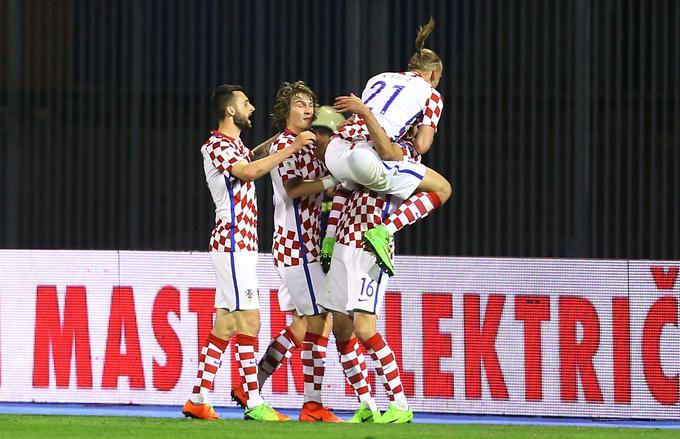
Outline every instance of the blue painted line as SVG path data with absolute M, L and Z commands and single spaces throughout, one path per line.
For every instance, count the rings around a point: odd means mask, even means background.
M 314 313 L 319 315 L 319 310 L 316 303 L 315 293 L 313 284 L 309 270 L 305 244 L 303 238 L 301 226 L 301 219 L 299 211 L 299 200 L 295 199 L 293 202 L 296 225 L 298 237 L 298 242 L 303 261 L 303 268 L 306 278 L 306 280 Z
M 421 180 L 425 177 L 424 176 L 419 174 L 414 171 L 407 169 L 401 169 L 398 164 L 393 167 L 388 166 L 384 161 L 382 163 L 385 168 L 389 170 L 396 168 L 398 172 L 412 175 Z
M 234 252 L 236 251 L 235 238 L 235 204 L 232 184 L 227 176 L 224 177 L 227 187 L 230 200 L 231 221 L 230 228 L 230 258 L 232 277 L 235 293 L 235 301 L 236 305 L 234 310 L 230 311 L 236 311 L 240 310 L 238 281 L 237 283 L 235 260 Z
M 464 424 L 509 425 L 559 426 L 580 427 L 639 428 L 674 429 L 680 430 L 680 420 L 630 420 L 595 418 L 536 417 L 514 416 L 476 415 L 444 414 L 416 412 L 413 423 L 432 424 Z M 21 415 L 111 416 L 127 416 L 161 418 L 183 418 L 181 411 L 181 406 L 155 405 L 123 405 L 101 404 L 57 403 L 0 402 L 0 414 Z M 218 407 L 214 407 L 222 419 L 242 419 L 244 410 L 234 407 Z M 282 413 L 297 419 L 300 410 L 294 409 L 277 409 Z M 354 412 L 336 409 L 335 413 L 343 419 L 349 419 Z

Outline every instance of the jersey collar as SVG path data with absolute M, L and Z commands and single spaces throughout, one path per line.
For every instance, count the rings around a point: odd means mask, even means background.
M 237 140 L 217 130 L 211 130 L 211 136 L 225 138 L 234 142 L 238 141 Z

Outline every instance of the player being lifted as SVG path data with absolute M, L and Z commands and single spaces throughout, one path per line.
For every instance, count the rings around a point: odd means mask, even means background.
M 425 40 L 435 27 L 432 17 L 427 24 L 419 29 L 415 44 L 417 49 L 409 61 L 409 71 L 400 73 L 386 72 L 372 77 L 366 84 L 361 99 L 366 106 L 362 109 L 356 106 L 358 100 L 354 95 L 336 98 L 335 108 L 339 111 L 360 111 L 346 124 L 337 131 L 337 135 L 328 146 L 325 159 L 329 171 L 348 189 L 354 189 L 359 185 L 380 194 L 392 194 L 406 201 L 379 225 L 366 231 L 362 238 L 367 248 L 375 253 L 379 265 L 391 276 L 394 272 L 389 250 L 393 234 L 405 226 L 413 223 L 424 217 L 447 201 L 451 194 L 451 186 L 444 177 L 420 163 L 403 161 L 399 149 L 393 146 L 414 126 L 418 127 L 417 135 L 413 142 L 413 147 L 418 154 L 423 154 L 429 150 L 432 144 L 443 106 L 441 95 L 435 88 L 439 82 L 443 68 L 441 60 L 435 52 L 424 47 Z M 324 240 L 321 259 L 329 261 L 335 237 L 331 229 Z M 381 128 L 373 130 L 374 136 L 369 133 L 368 125 Z M 340 201 L 346 194 L 341 191 L 337 196 Z M 334 200 L 333 207 L 337 208 L 341 204 Z
M 246 399 L 245 419 L 268 421 L 281 421 L 291 419 L 280 414 L 263 401 L 259 392 L 255 354 L 257 347 L 257 337 L 260 327 L 258 290 L 256 270 L 257 258 L 257 206 L 254 180 L 264 175 L 305 146 L 311 140 L 303 136 L 279 151 L 261 159 L 252 161 L 253 152 L 246 148 L 240 137 L 241 132 L 251 127 L 250 117 L 255 109 L 240 86 L 221 85 L 212 94 L 211 105 L 219 126 L 201 148 L 206 178 L 216 209 L 216 224 L 211 236 L 209 252 L 216 272 L 217 286 L 215 297 L 216 319 L 213 328 L 200 353 L 196 384 L 190 397 L 182 409 L 185 416 L 198 419 L 213 420 L 220 418 L 206 399 L 221 363 L 221 357 L 233 334 L 235 341 L 235 353 Z M 266 142 L 255 149 L 267 147 Z

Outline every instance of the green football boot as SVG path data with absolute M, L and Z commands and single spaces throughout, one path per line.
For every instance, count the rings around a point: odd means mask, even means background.
M 413 412 L 410 408 L 406 410 L 401 410 L 395 404 L 390 404 L 387 411 L 383 414 L 379 422 L 380 423 L 410 423 L 414 416 Z
M 266 403 L 263 403 L 251 409 L 246 409 L 244 415 L 244 420 L 269 421 L 290 421 L 290 417 L 279 413 L 274 409 Z
M 381 416 L 380 411 L 371 411 L 366 405 L 362 404 L 358 410 L 355 413 L 351 419 L 346 422 L 351 423 L 372 423 L 380 422 Z
M 391 245 L 393 237 L 384 225 L 380 225 L 364 232 L 362 240 L 364 245 L 364 249 L 375 254 L 377 265 L 382 269 L 390 276 L 394 276 L 395 274 L 391 258 Z
M 330 268 L 333 251 L 336 240 L 336 238 L 330 237 L 325 237 L 322 242 L 321 259 L 320 261 L 323 272 L 326 273 L 328 272 Z

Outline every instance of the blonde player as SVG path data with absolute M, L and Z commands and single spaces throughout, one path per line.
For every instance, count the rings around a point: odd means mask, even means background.
M 259 393 L 255 355 L 260 324 L 257 278 L 256 274 L 257 254 L 257 207 L 254 181 L 300 150 L 313 140 L 313 136 L 301 136 L 283 149 L 262 159 L 251 161 L 253 153 L 240 140 L 241 131 L 251 128 L 250 117 L 255 109 L 240 86 L 222 85 L 215 90 L 211 98 L 212 109 L 219 125 L 202 147 L 206 180 L 216 207 L 216 224 L 210 239 L 210 254 L 217 276 L 217 286 L 215 299 L 216 319 L 214 326 L 200 353 L 196 384 L 190 397 L 181 410 L 185 416 L 198 419 L 213 420 L 220 418 L 206 399 L 221 363 L 221 357 L 231 338 L 235 333 L 235 354 L 246 398 L 245 419 L 268 421 L 281 421 L 291 419 L 280 414 L 263 401 Z
M 442 74 L 443 65 L 438 55 L 433 51 L 424 47 L 425 40 L 434 28 L 434 22 L 432 19 L 419 30 L 416 40 L 416 52 L 409 61 L 409 72 L 389 72 L 378 74 L 368 81 L 361 97 L 366 110 L 358 110 L 354 96 L 342 96 L 337 99 L 335 108 L 340 111 L 353 111 L 358 113 L 349 123 L 340 128 L 328 147 L 325 158 L 328 169 L 346 188 L 353 189 L 359 185 L 380 194 L 392 194 L 406 201 L 381 224 L 366 231 L 363 237 L 365 246 L 376 254 L 378 263 L 390 275 L 394 274 L 389 249 L 393 234 L 405 226 L 416 222 L 447 201 L 451 194 L 451 187 L 447 180 L 439 174 L 419 163 L 404 161 L 393 147 L 393 142 L 399 142 L 413 125 L 418 127 L 418 133 L 413 142 L 414 150 L 420 154 L 427 152 L 431 147 L 443 107 L 441 95 L 436 89 Z M 334 235 L 324 239 L 322 254 L 328 259 L 332 252 Z M 373 124 L 380 128 L 371 136 L 368 124 Z

